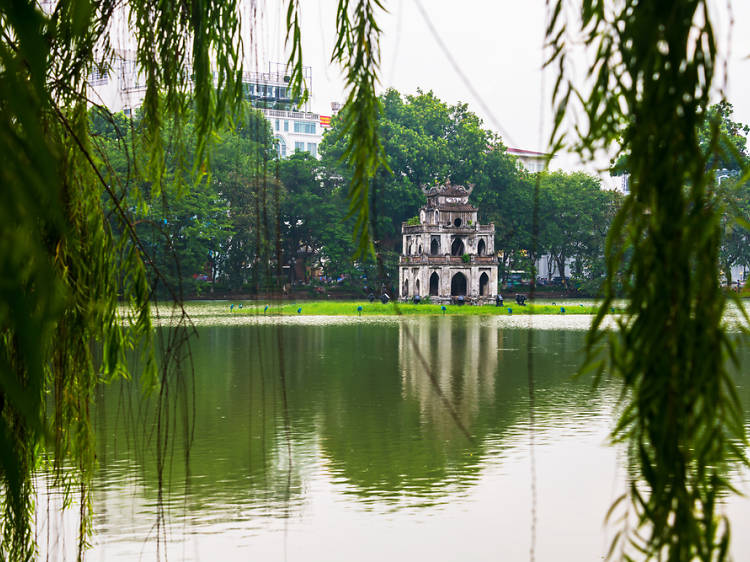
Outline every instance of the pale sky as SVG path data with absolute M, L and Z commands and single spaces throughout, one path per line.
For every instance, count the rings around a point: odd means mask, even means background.
M 546 151 L 551 115 L 550 95 L 555 75 L 541 71 L 545 15 L 545 0 L 506 0 L 458 2 L 454 0 L 383 0 L 388 12 L 377 16 L 382 28 L 382 88 L 393 87 L 405 94 L 414 94 L 417 89 L 430 90 L 447 103 L 466 102 L 484 121 L 486 127 L 501 134 L 506 145 L 531 150 Z M 714 25 L 719 42 L 720 67 L 726 61 L 728 72 L 726 95 L 735 108 L 735 121 L 750 123 L 750 17 L 750 1 L 716 0 L 712 5 Z M 302 24 L 304 63 L 312 67 L 313 77 L 311 110 L 329 115 L 331 101 L 345 99 L 339 70 L 329 63 L 335 35 L 336 0 L 300 0 L 302 7 Z M 283 61 L 284 3 L 260 2 L 255 9 L 259 12 L 251 41 L 251 66 L 262 68 L 268 60 Z M 467 80 L 459 76 L 429 28 L 418 6 L 423 6 L 437 33 Z M 568 169 L 582 167 L 572 157 L 560 156 L 556 166 Z M 731 6 L 735 22 L 730 32 L 727 4 Z M 723 77 L 715 81 L 717 101 Z

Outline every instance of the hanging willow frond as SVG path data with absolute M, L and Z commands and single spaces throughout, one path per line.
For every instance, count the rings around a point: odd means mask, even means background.
M 334 48 L 332 60 L 341 64 L 345 71 L 349 94 L 342 112 L 341 135 L 349 138 L 342 158 L 352 168 L 352 178 L 349 190 L 349 216 L 355 216 L 354 240 L 357 248 L 356 257 L 364 257 L 366 253 L 374 254 L 370 232 L 369 197 L 370 182 L 380 165 L 389 170 L 384 150 L 379 137 L 379 116 L 381 109 L 376 90 L 380 60 L 379 29 L 375 14 L 376 9 L 385 10 L 379 0 L 358 0 L 351 8 L 349 0 L 339 0 L 337 15 L 337 42 Z
M 557 64 L 560 74 L 554 89 L 556 117 L 552 143 L 556 148 L 570 141 L 579 152 L 588 156 L 619 143 L 628 156 L 631 190 L 611 227 L 606 251 L 608 268 L 605 299 L 588 336 L 589 362 L 596 362 L 598 353 L 607 356 L 610 371 L 622 380 L 624 406 L 612 440 L 627 443 L 638 478 L 629 486 L 628 497 L 637 517 L 637 525 L 629 535 L 627 527 L 617 535 L 648 558 L 671 560 L 722 560 L 728 555 L 729 523 L 718 511 L 717 498 L 732 491 L 727 472 L 732 463 L 748 463 L 742 448 L 747 445 L 741 408 L 729 367 L 736 364 L 736 354 L 721 321 L 727 300 L 719 282 L 720 214 L 710 162 L 719 149 L 718 136 L 714 134 L 707 152 L 700 144 L 697 132 L 704 122 L 716 62 L 716 46 L 707 0 L 661 2 L 582 0 L 578 16 L 586 47 L 594 54 L 585 88 L 578 87 L 567 74 L 570 36 L 565 0 L 555 1 L 546 34 L 551 54 L 548 64 Z M 619 333 L 606 336 L 601 323 L 615 295 L 617 277 L 624 267 L 627 290 L 627 315 L 619 322 Z M 571 109 L 581 110 L 583 120 L 570 124 Z M 565 137 L 571 127 L 577 135 Z
M 165 380 L 156 378 L 151 324 L 149 275 L 160 277 L 134 230 L 129 210 L 100 172 L 90 143 L 87 90 L 91 71 L 110 62 L 114 54 L 108 35 L 116 10 L 128 11 L 137 42 L 136 57 L 147 84 L 144 113 L 148 167 L 143 168 L 157 197 L 164 177 L 163 123 L 168 119 L 178 131 L 190 103 L 194 103 L 198 117 L 194 172 L 205 162 L 207 142 L 212 132 L 228 118 L 241 97 L 241 72 L 238 9 L 235 0 L 210 0 L 192 3 L 133 0 L 123 5 L 112 0 L 60 0 L 43 13 L 35 0 L 0 2 L 0 151 L 4 159 L 0 174 L 4 202 L 0 209 L 0 269 L 4 274 L 0 292 L 0 520 L 0 559 L 26 560 L 34 557 L 32 474 L 44 459 L 45 451 L 54 449 L 57 476 L 63 478 L 62 465 L 73 467 L 82 505 L 78 557 L 82 557 L 90 529 L 90 483 L 95 461 L 89 407 L 96 383 L 129 373 L 125 352 L 138 348 L 146 371 L 143 378 L 156 386 Z
M 344 71 L 349 92 L 346 102 L 340 113 L 343 123 L 339 134 L 348 140 L 342 158 L 353 171 L 348 194 L 350 204 L 348 217 L 356 217 L 353 235 L 356 249 L 355 257 L 363 257 L 368 254 L 374 255 L 370 221 L 370 183 L 380 165 L 390 170 L 380 138 L 378 120 L 381 109 L 376 89 L 380 64 L 380 28 L 377 23 L 376 11 L 385 9 L 379 0 L 339 0 L 336 17 L 337 39 L 332 56 L 332 61 L 341 65 Z M 286 42 L 291 48 L 288 64 L 291 73 L 290 82 L 293 97 L 303 102 L 308 98 L 304 80 L 300 23 L 300 0 L 288 0 L 286 17 L 287 29 Z

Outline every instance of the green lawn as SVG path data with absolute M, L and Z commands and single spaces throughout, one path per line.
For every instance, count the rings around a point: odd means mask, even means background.
M 563 314 L 561 309 L 564 308 L 564 314 L 596 314 L 598 306 L 590 304 L 563 305 L 543 304 L 529 304 L 520 307 L 514 301 L 505 303 L 501 308 L 491 305 L 480 306 L 464 305 L 445 305 L 444 311 L 442 305 L 432 304 L 390 303 L 385 305 L 377 301 L 371 303 L 365 299 L 361 301 L 305 301 L 281 304 L 269 303 L 266 310 L 266 305 L 244 303 L 241 310 L 236 303 L 231 313 L 239 315 L 245 314 L 252 315 L 262 314 L 271 315 L 352 316 L 394 315 L 399 314 L 410 315 L 494 315 L 525 314 L 556 315 Z

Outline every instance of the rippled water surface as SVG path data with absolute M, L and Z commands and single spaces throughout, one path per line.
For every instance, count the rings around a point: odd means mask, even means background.
M 530 560 L 600 560 L 606 553 L 613 530 L 604 525 L 605 512 L 624 488 L 626 475 L 622 450 L 605 444 L 617 408 L 618 388 L 609 380 L 594 391 L 588 378 L 574 378 L 590 316 L 545 317 L 451 317 L 291 319 L 199 323 L 191 349 L 195 372 L 169 387 L 171 408 L 161 420 L 169 429 L 161 498 L 156 460 L 155 410 L 152 401 L 144 401 L 135 383 L 117 383 L 102 389 L 96 401 L 95 419 L 99 461 L 94 494 L 94 534 L 87 560 L 173 560 L 354 561 L 413 560 Z M 76 510 L 58 516 L 59 496 L 43 493 L 38 506 L 42 551 L 67 560 L 75 550 Z M 750 524 L 747 499 L 732 499 L 728 510 L 737 530 Z M 750 559 L 750 544 L 741 531 L 733 533 L 735 559 Z M 743 401 L 747 409 L 750 396 L 743 374 L 738 376 Z M 747 475 L 735 475 L 739 487 L 748 492 Z M 222 318 L 219 308 L 205 311 L 211 317 Z

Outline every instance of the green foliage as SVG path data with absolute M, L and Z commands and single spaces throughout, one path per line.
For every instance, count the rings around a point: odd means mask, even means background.
M 111 3 L 61 0 L 49 16 L 39 11 L 37 2 L 23 1 L 0 4 L 0 146 L 5 159 L 0 175 L 4 197 L 0 235 L 0 260 L 4 277 L 0 313 L 0 495 L 2 505 L 0 559 L 23 560 L 34 557 L 32 471 L 37 468 L 47 447 L 53 455 L 58 477 L 80 490 L 81 522 L 78 545 L 80 558 L 90 530 L 90 478 L 95 464 L 89 407 L 96 383 L 129 373 L 124 352 L 136 347 L 142 350 L 142 380 L 151 390 L 166 382 L 174 367 L 169 361 L 158 381 L 151 338 L 149 276 L 166 281 L 137 234 L 130 202 L 145 209 L 158 199 L 167 179 L 178 191 L 187 181 L 189 168 L 198 171 L 205 160 L 212 131 L 225 119 L 239 97 L 238 25 L 234 1 L 158 5 L 136 0 L 127 4 L 138 42 L 136 55 L 147 82 L 143 125 L 142 164 L 130 158 L 125 179 L 115 172 L 125 161 L 104 163 L 103 151 L 91 143 L 92 132 L 124 144 L 123 119 L 98 117 L 90 129 L 86 82 L 94 66 L 109 66 L 113 52 L 106 33 L 115 9 Z M 178 147 L 175 172 L 167 177 L 162 134 L 166 116 L 173 130 L 181 132 L 191 91 L 198 111 L 192 163 L 180 157 L 186 152 Z M 128 191 L 135 177 L 148 179 L 149 194 Z M 162 424 L 155 437 L 162 446 L 168 433 Z M 160 409 L 168 399 L 159 393 Z M 206 25 L 221 20 L 222 26 Z
M 352 260 L 354 249 L 351 239 L 352 223 L 346 219 L 348 203 L 345 190 L 340 179 L 307 153 L 297 153 L 280 162 L 279 179 L 285 187 L 287 195 L 281 204 L 282 228 L 282 242 L 286 261 L 322 266 L 327 276 L 355 272 Z
M 365 257 L 365 253 L 375 253 L 370 239 L 369 198 L 370 182 L 379 168 L 388 169 L 378 128 L 381 105 L 375 92 L 380 61 L 379 35 L 381 31 L 375 18 L 376 9 L 384 10 L 380 0 L 355 0 L 354 7 L 350 7 L 350 0 L 339 0 L 337 15 L 337 42 L 334 48 L 332 60 L 342 65 L 350 92 L 341 113 L 341 124 L 340 135 L 347 138 L 342 157 L 352 171 L 348 195 L 350 203 L 348 216 L 355 216 L 354 237 L 357 242 L 356 257 Z
M 725 170 L 737 172 L 747 168 L 749 161 L 747 150 L 747 136 L 750 131 L 750 126 L 732 121 L 733 105 L 723 99 L 722 101 L 708 108 L 704 121 L 698 130 L 698 141 L 700 146 L 707 158 L 707 165 L 710 170 Z
M 568 38 L 562 0 L 555 3 L 547 36 L 561 74 L 553 92 L 558 105 L 554 137 L 556 147 L 565 143 L 563 122 L 571 104 L 580 99 L 586 121 L 575 130 L 586 132 L 575 141 L 579 151 L 588 155 L 621 139 L 630 175 L 631 193 L 615 216 L 607 244 L 607 274 L 604 302 L 589 335 L 590 362 L 594 362 L 601 343 L 608 343 L 606 358 L 598 366 L 608 364 L 613 374 L 621 379 L 624 405 L 612 438 L 627 443 L 637 473 L 621 505 L 633 507 L 638 518 L 635 530 L 621 529 L 610 551 L 626 558 L 636 548 L 647 558 L 673 560 L 720 560 L 728 557 L 729 523 L 717 512 L 717 499 L 731 490 L 726 471 L 735 461 L 746 462 L 744 420 L 734 384 L 728 372 L 727 360 L 736 361 L 734 350 L 721 322 L 726 299 L 719 286 L 720 217 L 711 168 L 722 154 L 718 122 L 713 120 L 708 137 L 698 134 L 706 118 L 717 50 L 706 0 L 684 0 L 667 4 L 629 0 L 613 9 L 605 0 L 583 1 L 580 21 L 587 45 L 596 53 L 586 91 L 580 91 L 565 77 Z M 616 334 L 602 331 L 602 320 L 614 296 L 617 272 L 629 254 L 626 266 L 628 308 Z
M 503 146 L 490 131 L 482 128 L 481 121 L 465 104 L 447 105 L 431 92 L 418 91 L 416 95 L 404 96 L 390 88 L 379 98 L 383 109 L 379 124 L 379 133 L 390 171 L 382 168 L 375 175 L 371 200 L 373 229 L 377 234 L 380 250 L 399 250 L 401 242 L 401 224 L 414 216 L 414 211 L 425 202 L 421 186 L 434 184 L 448 179 L 459 184 L 475 183 L 474 198 L 480 205 L 480 212 L 494 216 L 504 205 L 503 196 L 519 175 L 513 159 L 506 154 Z M 343 132 L 343 122 L 335 118 L 332 130 L 324 139 L 321 145 L 322 162 L 329 168 L 337 171 L 347 182 L 353 176 L 349 168 L 340 164 L 344 156 L 348 141 L 348 133 Z
M 604 250 L 606 235 L 621 198 L 619 194 L 602 190 L 598 179 L 583 173 L 544 172 L 539 179 L 538 214 L 539 218 L 538 249 L 540 253 L 550 255 L 559 272 L 563 272 L 568 258 L 574 258 L 573 274 L 578 278 L 588 280 L 587 291 L 596 294 L 604 276 Z M 538 275 L 550 277 L 551 272 L 537 272 Z M 568 281 L 563 277 L 563 283 L 567 289 Z
M 406 223 L 407 226 L 417 226 L 420 224 L 420 220 L 418 215 L 415 215 L 415 216 L 407 220 Z
M 164 297 L 171 287 L 181 287 L 185 294 L 192 294 L 202 282 L 194 279 L 205 274 L 211 280 L 221 279 L 228 289 L 236 290 L 251 282 L 255 288 L 268 282 L 273 273 L 279 205 L 284 190 L 275 178 L 275 156 L 269 124 L 261 113 L 243 104 L 237 124 L 219 131 L 208 153 L 210 163 L 205 174 L 186 191 L 183 187 L 189 180 L 180 160 L 191 160 L 195 153 L 195 120 L 192 112 L 187 113 L 180 131 L 188 138 L 174 144 L 167 140 L 177 133 L 170 122 L 165 123 L 164 175 L 166 182 L 155 199 L 152 184 L 133 174 L 130 168 L 138 161 L 132 157 L 142 153 L 141 116 L 131 121 L 120 114 L 112 117 L 111 124 L 96 110 L 91 112 L 92 143 L 101 158 L 101 172 L 108 182 L 119 183 L 128 206 L 132 209 L 135 231 L 153 263 L 162 274 L 164 283 L 154 281 L 152 289 Z

